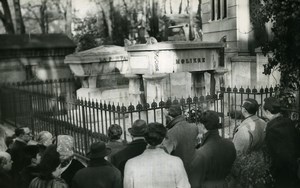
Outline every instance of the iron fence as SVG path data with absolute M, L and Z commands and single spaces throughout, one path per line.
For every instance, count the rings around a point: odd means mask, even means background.
M 63 96 L 52 95 L 48 93 L 42 93 L 3 86 L 1 89 L 1 104 L 2 120 L 9 122 L 16 126 L 26 126 L 30 127 L 35 135 L 41 131 L 46 130 L 52 133 L 56 136 L 62 134 L 69 134 L 75 138 L 75 149 L 77 153 L 84 156 L 86 154 L 88 146 L 93 142 L 101 140 L 107 141 L 107 133 L 108 127 L 112 124 L 119 124 L 123 129 L 123 139 L 130 142 L 131 136 L 126 132 L 136 119 L 144 119 L 147 123 L 152 122 L 160 122 L 165 124 L 165 117 L 166 109 L 173 104 L 180 104 L 188 120 L 191 121 L 192 117 L 190 113 L 193 109 L 202 109 L 200 110 L 212 109 L 218 112 L 224 121 L 223 113 L 224 107 L 222 94 L 197 97 L 184 99 L 185 98 L 177 99 L 169 99 L 165 101 L 155 101 L 151 103 L 125 106 L 122 104 L 115 104 L 110 102 L 78 99 L 73 101 L 69 101 Z M 224 126 L 221 131 L 224 136 Z

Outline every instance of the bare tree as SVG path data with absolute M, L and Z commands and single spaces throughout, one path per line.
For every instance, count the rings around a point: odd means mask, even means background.
M 20 0 L 13 0 L 13 2 L 15 13 L 16 29 L 16 33 L 21 34 L 25 33 L 25 26 L 23 20 L 23 19 L 21 11 Z
M 72 23 L 72 0 L 67 0 L 66 4 L 65 15 L 64 13 L 65 17 L 65 32 L 67 36 L 71 37 L 72 35 L 71 27 Z
M 10 9 L 8 4 L 7 0 L 0 0 L 0 1 L 2 5 L 3 13 L 0 9 L 0 19 L 2 22 L 4 26 L 6 33 L 10 34 L 14 34 L 15 32 L 13 24 L 13 22 Z

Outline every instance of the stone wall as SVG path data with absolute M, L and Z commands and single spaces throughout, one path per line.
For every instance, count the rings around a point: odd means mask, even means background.
M 63 63 L 64 57 L 63 56 L 59 57 L 28 57 L 12 58 L 0 59 L 0 78 L 1 82 L 19 82 L 28 80 L 33 79 L 45 80 L 49 79 L 53 79 L 68 78 L 73 77 L 71 71 L 68 66 Z

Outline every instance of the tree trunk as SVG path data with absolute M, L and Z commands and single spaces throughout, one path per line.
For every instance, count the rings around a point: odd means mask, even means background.
M 10 34 L 14 34 L 15 32 L 12 19 L 11 14 L 7 0 L 0 0 L 1 4 L 2 4 L 3 12 L 3 14 L 0 10 L 0 18 L 3 23 L 4 27 L 5 27 L 6 33 Z
M 40 25 L 41 31 L 43 34 L 48 33 L 47 24 L 48 20 L 47 22 L 47 4 L 46 6 L 47 0 L 43 0 L 40 8 Z
M 16 33 L 20 34 L 24 34 L 25 32 L 25 27 L 22 16 L 20 4 L 20 0 L 15 0 L 13 1 L 14 3 L 15 16 L 16 24 Z
M 109 39 L 112 41 L 113 37 L 112 24 L 111 15 L 110 4 L 110 0 L 98 0 L 96 3 L 99 5 L 103 13 L 106 24 L 107 24 L 108 32 Z
M 72 36 L 71 26 L 72 22 L 72 0 L 67 0 L 66 4 L 65 23 L 65 32 L 67 36 L 71 38 Z

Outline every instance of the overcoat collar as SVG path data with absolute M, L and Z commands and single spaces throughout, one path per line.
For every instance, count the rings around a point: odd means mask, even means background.
M 176 125 L 176 124 L 180 122 L 185 121 L 185 118 L 181 115 L 176 117 L 170 122 L 169 123 L 166 127 L 168 129 L 170 129 Z

